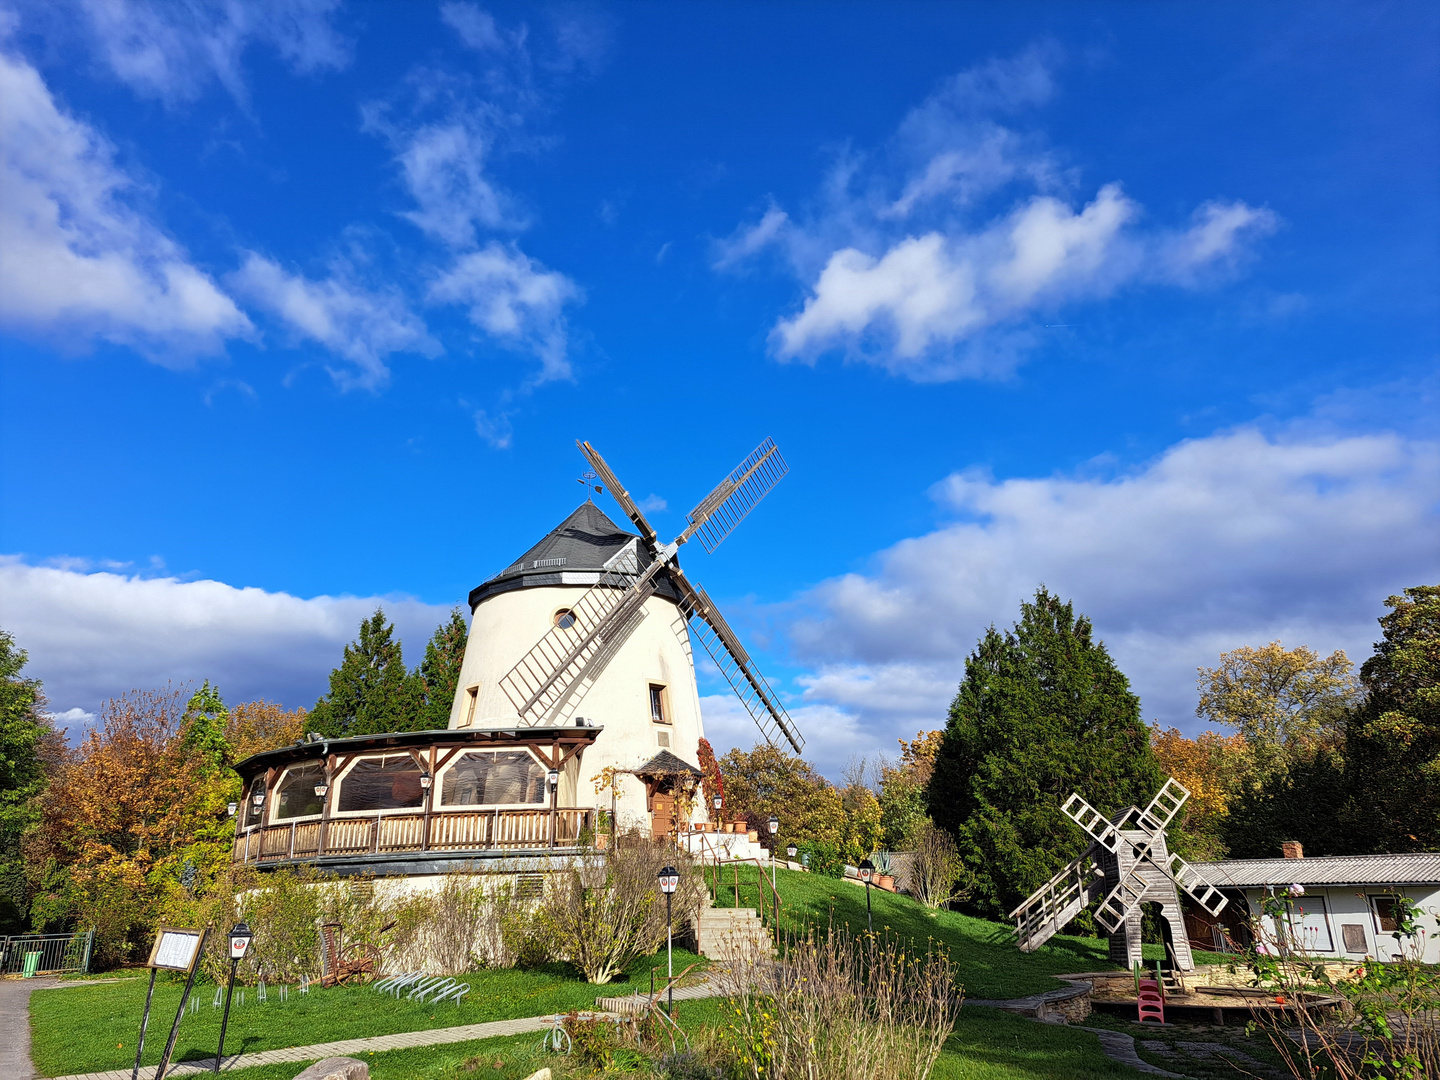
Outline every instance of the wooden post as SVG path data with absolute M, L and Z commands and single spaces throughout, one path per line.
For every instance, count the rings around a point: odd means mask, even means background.
M 430 819 L 436 785 L 436 747 L 432 744 L 429 750 L 429 765 L 428 770 L 431 780 L 431 787 L 424 792 L 425 800 L 421 851 L 429 851 L 430 829 Z
M 325 760 L 325 774 L 326 792 L 322 800 L 322 809 L 317 856 L 325 856 L 328 845 L 328 827 L 334 793 L 334 782 L 333 777 L 336 759 L 335 754 L 329 754 Z

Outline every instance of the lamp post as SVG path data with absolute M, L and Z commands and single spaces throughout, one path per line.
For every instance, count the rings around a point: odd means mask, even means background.
M 238 963 L 245 953 L 252 939 L 253 935 L 247 924 L 242 920 L 233 927 L 229 935 L 229 953 L 231 960 L 231 971 L 227 990 L 214 1069 L 218 1074 L 223 1058 L 223 1047 Z
M 723 795 L 717 792 L 712 799 L 714 813 L 714 817 L 718 827 L 723 806 Z
M 871 899 L 870 895 L 871 881 L 874 869 L 873 863 L 868 858 L 861 861 L 857 869 L 860 877 L 865 886 L 867 906 L 867 929 L 873 933 L 873 919 L 871 909 Z
M 551 807 L 550 820 L 551 846 L 555 847 L 556 835 L 556 823 L 558 803 L 558 786 L 560 775 L 558 770 L 552 767 L 547 773 L 547 782 L 549 787 Z
M 666 866 L 658 873 L 658 881 L 666 899 L 667 921 L 667 987 L 668 999 L 667 1012 L 673 1018 L 673 940 L 672 899 L 678 885 L 679 873 L 673 866 Z
M 428 851 L 429 843 L 431 796 L 433 777 L 429 771 L 422 768 L 419 779 L 422 792 L 422 850 Z
M 772 891 L 775 891 L 776 879 L 774 848 L 774 838 L 778 831 L 780 823 L 778 817 L 773 813 L 767 823 L 771 839 L 770 850 L 772 869 Z
M 793 863 L 797 853 L 797 846 L 792 843 L 787 846 L 787 858 L 789 862 Z

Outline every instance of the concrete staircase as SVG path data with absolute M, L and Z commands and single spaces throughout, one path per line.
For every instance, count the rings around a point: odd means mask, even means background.
M 701 909 L 695 925 L 698 952 L 708 958 L 725 962 L 742 961 L 752 963 L 762 958 L 772 959 L 777 955 L 771 932 L 763 925 L 757 912 L 749 908 L 716 908 L 707 906 Z

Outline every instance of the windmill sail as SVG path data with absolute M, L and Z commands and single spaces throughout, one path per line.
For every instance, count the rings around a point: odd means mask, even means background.
M 569 608 L 573 621 L 569 626 L 554 625 L 499 682 L 524 724 L 534 724 L 562 701 L 572 686 L 583 678 L 597 656 L 610 650 L 632 631 L 638 620 L 634 618 L 658 586 L 657 576 L 663 564 L 656 561 L 637 577 L 638 565 L 633 542 L 607 562 L 604 574 Z
M 638 528 L 648 547 L 654 550 L 658 535 L 600 454 L 586 441 L 577 440 L 576 444 L 611 495 Z
M 781 703 L 750 659 L 733 631 L 703 589 L 695 588 L 678 572 L 675 576 L 681 586 L 682 598 L 681 609 L 688 621 L 691 630 L 707 651 L 769 743 L 775 745 L 777 735 L 783 736 L 797 755 L 803 751 L 804 740 Z
M 690 524 L 679 543 L 697 535 L 707 552 L 713 552 L 734 529 L 788 472 L 788 467 L 772 439 L 767 438 L 687 515 Z

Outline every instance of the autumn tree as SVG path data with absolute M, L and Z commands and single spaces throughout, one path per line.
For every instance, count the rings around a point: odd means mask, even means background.
M 732 749 L 719 762 L 724 784 L 727 814 L 738 817 L 754 814 L 764 819 L 773 814 L 780 820 L 780 831 L 775 840 L 782 846 L 789 844 L 822 843 L 839 852 L 845 844 L 845 812 L 840 793 L 806 761 L 768 744 L 759 744 L 749 751 Z
M 1198 668 L 1199 699 L 1195 713 L 1205 720 L 1235 728 L 1244 740 L 1251 782 L 1258 783 L 1316 752 L 1337 747 L 1342 740 L 1347 712 L 1356 699 L 1358 687 L 1349 658 L 1340 650 L 1325 658 L 1305 645 L 1287 651 L 1278 640 L 1260 648 L 1245 646 L 1221 654 L 1217 668 Z
M 1149 802 L 1162 780 L 1140 713 L 1139 701 L 1086 617 L 1042 587 L 1031 602 L 1022 603 L 1020 621 L 1003 634 L 991 626 L 966 661 L 964 678 L 952 705 L 927 792 L 928 810 L 935 823 L 952 834 L 975 884 L 970 901 L 986 915 L 1002 916 L 1079 853 L 1089 839 L 1060 811 L 1063 801 L 1076 790 L 1105 814 Z
M 21 852 L 22 834 L 38 820 L 37 798 L 44 789 L 48 775 L 63 757 L 64 743 L 44 712 L 44 698 L 40 681 L 22 676 L 22 671 L 28 660 L 26 652 L 16 646 L 12 635 L 0 629 L 0 933 L 20 932 L 28 907 L 28 891 Z
M 307 722 L 310 716 L 303 707 L 287 711 L 280 705 L 263 700 L 239 704 L 228 710 L 225 725 L 225 737 L 232 763 L 238 762 L 256 754 L 301 742 L 307 730 L 314 730 Z
M 881 759 L 878 766 L 879 780 L 878 803 L 881 815 L 881 846 L 888 850 L 914 850 L 923 829 L 931 824 L 926 799 L 926 792 L 943 735 L 939 729 L 926 732 L 919 732 L 913 740 L 897 739 L 901 749 L 901 756 L 897 762 Z
M 216 812 L 201 780 L 210 763 L 184 749 L 180 738 L 189 701 L 182 691 L 172 688 L 161 691 L 136 691 L 103 704 L 99 724 L 59 769 L 40 800 L 41 821 L 26 839 L 25 852 L 37 892 L 31 908 L 34 922 L 95 926 L 97 961 L 103 966 L 131 959 L 152 922 L 157 895 L 164 893 L 168 877 L 177 879 L 192 837 L 205 831 L 200 814 Z
M 449 620 L 439 625 L 426 646 L 424 657 L 418 669 L 421 694 L 419 728 L 435 730 L 447 728 L 458 684 L 468 636 L 466 623 L 459 607 L 451 611 Z
M 1214 860 L 1224 858 L 1228 852 L 1224 840 L 1226 821 L 1230 805 L 1238 792 L 1245 753 L 1244 740 L 1240 735 L 1224 736 L 1206 730 L 1192 740 L 1175 728 L 1162 730 L 1158 724 L 1152 724 L 1150 740 L 1162 772 L 1185 786 L 1192 793 L 1169 832 L 1169 846 L 1179 854 L 1193 860 Z
M 342 662 L 330 675 L 329 692 L 319 700 L 310 714 L 311 729 L 329 737 L 338 738 L 393 731 L 415 730 L 425 727 L 419 708 L 421 695 L 419 683 L 406 669 L 400 642 L 381 608 L 377 608 L 373 615 L 361 622 L 357 641 L 344 647 Z
M 1383 637 L 1360 670 L 1366 698 L 1352 717 L 1347 739 L 1346 804 L 1340 813 L 1354 853 L 1440 851 L 1440 585 L 1411 587 L 1385 601 L 1390 611 L 1379 619 Z
M 840 853 L 849 864 L 856 865 L 876 851 L 881 841 L 881 807 L 876 794 L 866 782 L 866 763 L 863 757 L 852 760 L 843 772 L 839 793 L 844 819 Z

